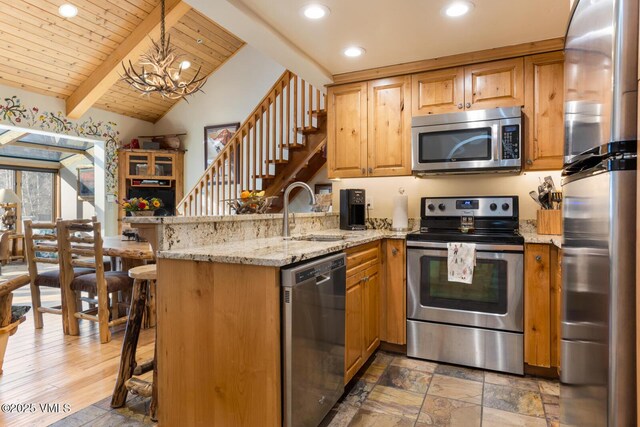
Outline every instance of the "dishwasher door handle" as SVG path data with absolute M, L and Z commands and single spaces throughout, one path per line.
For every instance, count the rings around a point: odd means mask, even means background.
M 332 279 L 331 275 L 330 274 L 328 275 L 320 275 L 316 276 L 316 285 L 319 286 L 320 286 L 326 283 Z

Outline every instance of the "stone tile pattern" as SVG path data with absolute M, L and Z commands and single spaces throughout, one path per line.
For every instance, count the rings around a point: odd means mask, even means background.
M 512 426 L 541 427 L 558 426 L 558 415 L 559 387 L 558 382 L 529 376 L 523 377 L 424 361 L 379 351 L 369 365 L 348 385 L 344 395 L 321 424 L 322 427 L 428 427 L 508 427 Z
M 148 413 L 150 402 L 150 398 L 145 398 L 129 394 L 126 404 L 121 408 L 110 408 L 111 397 L 106 398 L 51 425 L 51 427 L 78 427 L 82 426 L 91 427 L 104 427 L 120 426 L 133 427 L 154 426 L 158 425 L 149 418 Z
M 367 367 L 352 380 L 341 399 L 322 422 L 321 427 L 527 427 L 558 427 L 559 403 L 559 386 L 557 381 L 528 377 L 521 377 L 413 359 L 390 353 L 379 351 Z M 110 397 L 88 407 L 54 424 L 54 426 L 76 427 L 81 426 L 146 426 L 155 425 L 147 415 L 149 400 L 138 397 L 130 397 L 125 407 L 116 409 L 109 408 Z

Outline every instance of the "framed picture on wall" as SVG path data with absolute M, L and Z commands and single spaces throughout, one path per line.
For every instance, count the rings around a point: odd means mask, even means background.
M 87 166 L 83 167 L 77 167 L 77 191 L 78 199 L 87 201 L 94 200 L 95 192 L 95 171 L 93 166 Z
M 213 162 L 231 139 L 240 126 L 240 123 L 230 123 L 228 124 L 206 126 L 204 129 L 204 149 L 205 169 Z
M 314 189 L 314 193 L 317 194 L 331 194 L 332 192 L 332 184 L 330 183 L 321 183 L 319 184 L 315 184 Z

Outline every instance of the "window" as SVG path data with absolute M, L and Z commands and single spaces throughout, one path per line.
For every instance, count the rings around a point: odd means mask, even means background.
M 52 221 L 54 218 L 54 190 L 55 186 L 54 182 L 55 174 L 51 172 L 31 171 L 21 171 L 22 175 L 22 219 L 31 219 L 35 221 Z
M 11 170 L 4 169 L 0 169 L 0 189 L 10 189 L 15 191 L 15 171 Z
M 22 202 L 18 209 L 20 222 L 24 219 L 31 219 L 35 221 L 52 221 L 55 219 L 56 193 L 56 179 L 57 173 L 53 171 L 43 170 L 22 170 L 6 169 L 0 168 L 0 188 L 8 188 L 14 190 Z M 18 230 L 22 229 L 19 225 Z

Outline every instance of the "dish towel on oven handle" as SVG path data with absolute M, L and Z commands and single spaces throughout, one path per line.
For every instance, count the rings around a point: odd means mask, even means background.
M 471 284 L 473 279 L 474 268 L 476 264 L 476 243 L 447 243 L 448 253 L 448 281 L 459 282 L 467 284 Z

